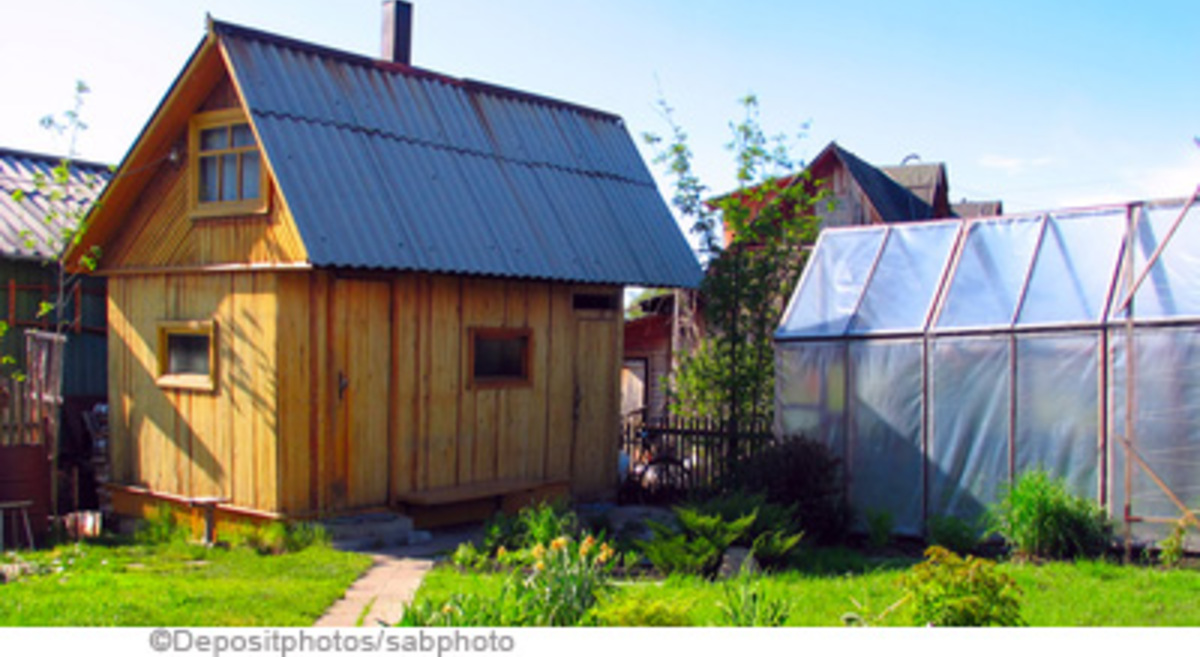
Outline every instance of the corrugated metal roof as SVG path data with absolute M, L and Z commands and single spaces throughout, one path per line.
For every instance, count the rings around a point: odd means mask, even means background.
M 613 115 L 542 97 L 349 54 L 215 21 L 212 27 L 224 47 L 263 148 L 315 266 L 395 269 L 632 285 L 693 287 L 702 278 L 699 265 L 658 191 L 621 120 Z
M 0 257 L 31 259 L 53 258 L 58 255 L 48 245 L 48 238 L 61 235 L 62 228 L 70 222 L 69 212 L 95 200 L 111 176 L 109 166 L 77 160 L 71 162 L 71 177 L 65 197 L 61 200 L 51 200 L 49 191 L 40 191 L 35 181 L 39 175 L 49 181 L 53 181 L 53 169 L 63 161 L 61 157 L 0 148 Z M 45 221 L 52 211 L 58 213 L 49 226 Z M 19 203 L 12 195 L 19 190 L 25 194 Z

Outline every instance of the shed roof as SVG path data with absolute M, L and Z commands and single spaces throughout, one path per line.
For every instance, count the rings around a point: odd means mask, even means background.
M 607 284 L 692 287 L 702 278 L 698 264 L 619 117 L 566 102 L 341 51 L 222 22 L 210 21 L 209 33 L 163 104 L 185 96 L 178 88 L 195 82 L 190 70 L 212 61 L 211 51 L 218 50 L 257 135 L 261 149 L 303 241 L 310 265 L 317 267 L 401 270 Z M 141 142 L 161 139 L 153 118 L 129 157 L 137 164 Z
M 48 191 L 39 190 L 36 180 L 40 176 L 49 181 L 53 181 L 53 171 L 64 159 L 60 156 L 34 153 L 0 147 L 0 257 L 20 259 L 39 259 L 52 258 L 58 255 L 49 245 L 47 238 L 61 235 L 62 230 L 72 221 L 68 211 L 82 208 L 96 198 L 111 176 L 110 169 L 107 165 L 72 159 L 66 193 L 61 200 L 51 199 Z M 24 198 L 18 202 L 12 195 L 20 190 Z M 50 225 L 45 220 L 53 214 Z

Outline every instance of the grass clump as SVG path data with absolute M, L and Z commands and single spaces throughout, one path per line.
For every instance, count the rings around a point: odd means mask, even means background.
M 744 573 L 722 584 L 723 599 L 717 603 L 725 624 L 737 627 L 780 627 L 786 625 L 791 615 L 791 606 L 788 600 L 767 588 L 768 579 L 758 575 Z
M 1104 510 L 1094 502 L 1069 493 L 1064 482 L 1041 470 L 1033 470 L 1023 474 L 1004 493 L 1001 501 L 990 510 L 990 530 L 1002 536 L 1009 547 L 1019 556 L 1030 558 L 1064 559 L 1100 556 L 1111 544 L 1112 528 Z

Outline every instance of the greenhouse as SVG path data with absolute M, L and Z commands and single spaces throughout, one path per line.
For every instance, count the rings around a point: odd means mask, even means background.
M 1200 508 L 1200 201 L 1186 199 L 1000 217 L 868 226 L 823 231 L 776 335 L 778 429 L 785 434 L 810 436 L 828 443 L 843 458 L 848 499 L 860 517 L 887 512 L 897 533 L 922 535 L 927 521 L 938 516 L 977 519 L 1019 472 L 1040 467 L 1066 480 L 1071 489 L 1106 506 L 1120 533 L 1129 530 L 1135 543 L 1159 540 L 1174 522 Z

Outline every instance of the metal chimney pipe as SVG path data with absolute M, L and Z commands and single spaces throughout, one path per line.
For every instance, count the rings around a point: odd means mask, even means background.
M 383 5 L 382 40 L 382 59 L 389 61 L 407 65 L 411 64 L 412 20 L 413 14 L 413 8 L 411 3 L 401 0 L 384 0 Z

